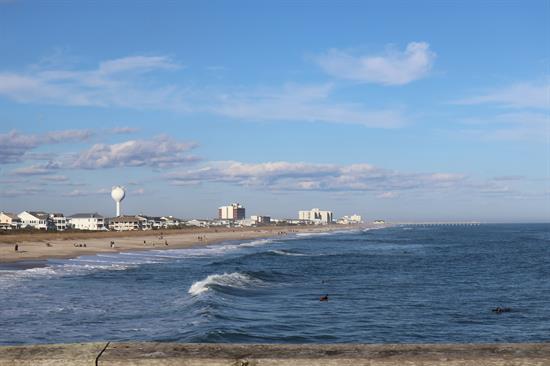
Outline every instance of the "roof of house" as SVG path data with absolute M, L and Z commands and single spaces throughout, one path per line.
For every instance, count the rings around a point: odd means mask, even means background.
M 27 211 L 29 214 L 40 219 L 45 219 L 49 218 L 49 214 L 45 212 L 41 211 Z
M 137 217 L 147 219 L 145 220 L 149 220 L 160 221 L 161 219 L 161 217 L 149 216 L 140 214 L 138 215 L 137 216 Z
M 13 220 L 20 220 L 20 219 L 16 214 L 7 212 L 0 212 L 2 214 L 3 214 Z
M 69 218 L 102 218 L 104 217 L 97 213 L 79 213 L 69 216 Z
M 143 219 L 137 216 L 129 216 L 123 215 L 121 216 L 120 216 L 109 219 L 110 223 L 115 223 L 119 222 L 123 223 L 128 222 L 139 222 L 143 221 Z

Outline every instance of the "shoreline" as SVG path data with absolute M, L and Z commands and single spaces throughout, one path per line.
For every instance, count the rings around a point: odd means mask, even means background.
M 74 258 L 85 255 L 92 255 L 104 253 L 115 253 L 132 251 L 182 249 L 217 244 L 226 241 L 283 237 L 298 233 L 316 233 L 355 230 L 361 230 L 367 228 L 381 227 L 381 225 L 364 224 L 360 225 L 297 226 L 264 227 L 244 228 L 205 228 L 182 230 L 157 230 L 153 231 L 117 232 L 108 233 L 102 232 L 91 232 L 43 233 L 15 235 L 11 234 L 3 237 L 0 243 L 0 264 L 5 264 L 30 261 L 44 261 L 50 259 L 65 259 Z M 18 251 L 13 250 L 16 243 L 19 247 Z M 109 246 L 111 242 L 115 242 L 114 247 Z M 33 235 L 35 240 L 29 240 Z M 74 246 L 83 244 L 87 246 Z

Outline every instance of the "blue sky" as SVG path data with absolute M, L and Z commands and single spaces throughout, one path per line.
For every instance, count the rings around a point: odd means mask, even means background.
M 267 2 L 241 1 L 64 3 L 60 2 L 0 1 L 0 194 L 0 210 L 19 212 L 28 209 L 66 212 L 96 211 L 111 216 L 115 206 L 107 193 L 113 185 L 123 184 L 129 192 L 122 206 L 126 213 L 172 214 L 183 217 L 213 217 L 218 206 L 238 200 L 249 213 L 294 218 L 297 210 L 315 207 L 334 210 L 336 215 L 359 213 L 369 219 L 418 220 L 550 221 L 550 1 L 509 1 Z

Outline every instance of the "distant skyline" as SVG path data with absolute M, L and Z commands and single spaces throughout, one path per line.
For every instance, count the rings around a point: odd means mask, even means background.
M 357 213 L 366 218 L 409 221 L 438 220 L 473 220 L 495 222 L 550 222 L 550 1 L 482 1 L 256 2 L 252 1 L 164 2 L 45 2 L 16 0 L 0 2 L 0 165 L 0 211 L 45 210 L 65 213 L 94 212 L 114 216 L 111 186 L 122 185 L 128 189 L 122 212 L 129 214 L 172 215 L 184 218 L 215 218 L 219 206 L 239 201 L 250 214 L 296 217 L 299 210 L 317 207 L 334 211 L 336 217 Z

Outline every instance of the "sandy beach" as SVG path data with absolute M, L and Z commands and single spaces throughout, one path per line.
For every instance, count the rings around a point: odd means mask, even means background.
M 126 232 L 52 232 L 30 233 L 4 234 L 0 236 L 0 263 L 37 260 L 44 260 L 50 258 L 72 258 L 84 255 L 142 250 L 187 248 L 200 245 L 208 245 L 230 240 L 244 240 L 282 236 L 300 232 L 322 232 L 340 230 L 359 229 L 357 225 L 350 226 L 342 225 L 330 225 L 328 226 L 286 226 L 246 228 L 198 228 L 175 230 L 138 231 Z M 14 251 L 16 243 L 19 251 Z M 113 241 L 115 246 L 110 246 Z

